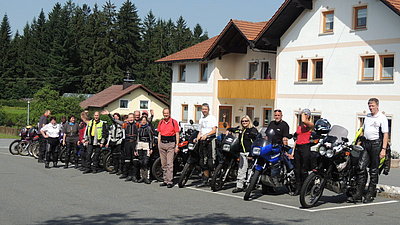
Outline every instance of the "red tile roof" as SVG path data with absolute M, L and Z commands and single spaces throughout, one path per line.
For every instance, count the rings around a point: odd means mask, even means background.
M 400 0 L 381 0 L 383 3 L 393 10 L 396 14 L 400 15 Z
M 268 22 L 252 22 L 237 20 L 230 20 L 224 29 L 219 35 L 202 42 L 173 54 L 170 55 L 156 61 L 156 63 L 163 63 L 181 61 L 197 60 L 201 60 L 205 58 L 214 45 L 220 38 L 225 31 L 233 24 L 238 28 L 238 31 L 242 33 L 242 34 L 247 40 L 252 41 L 256 38 L 259 33 Z
M 123 85 L 113 85 L 108 88 L 89 98 L 81 102 L 80 105 L 83 109 L 85 109 L 89 107 L 93 107 L 102 108 L 124 96 L 139 88 L 141 88 L 168 106 L 169 106 L 169 103 L 167 102 L 157 94 L 151 91 L 144 86 L 140 84 L 133 84 L 124 90 L 123 89 Z

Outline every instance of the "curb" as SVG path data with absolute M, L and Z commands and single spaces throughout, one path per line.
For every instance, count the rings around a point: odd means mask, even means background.
M 377 187 L 378 189 L 377 196 L 385 197 L 387 198 L 400 199 L 400 187 L 393 186 L 387 185 L 382 185 L 378 184 Z

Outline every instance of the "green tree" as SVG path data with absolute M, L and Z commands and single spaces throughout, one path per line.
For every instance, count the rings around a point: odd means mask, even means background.
M 7 68 L 9 68 L 11 64 L 10 57 L 10 48 L 9 50 L 11 43 L 11 28 L 9 23 L 9 19 L 6 13 L 3 17 L 0 27 L 0 79 L 1 77 L 0 84 L 0 89 L 3 90 L 0 94 L 0 98 L 2 98 L 6 97 L 7 92 L 4 92 L 4 90 L 8 90 L 6 88 L 6 79 L 5 81 L 6 76 L 5 71 L 6 73 Z

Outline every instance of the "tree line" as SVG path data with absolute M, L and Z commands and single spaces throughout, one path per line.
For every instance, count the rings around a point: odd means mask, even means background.
M 166 20 L 157 17 L 150 11 L 143 20 L 139 18 L 137 8 L 130 0 L 126 0 L 119 9 L 109 0 L 100 7 L 96 4 L 92 7 L 86 4 L 79 6 L 70 0 L 62 5 L 57 2 L 47 16 L 42 10 L 31 22 L 26 24 L 22 33 L 16 32 L 13 36 L 8 17 L 5 13 L 0 26 L 0 93 L 0 99 L 9 99 L 32 98 L 37 91 L 46 86 L 60 93 L 96 93 L 114 84 L 122 84 L 124 78 L 130 75 L 129 79 L 134 79 L 136 83 L 140 83 L 157 93 L 169 95 L 172 71 L 168 64 L 154 64 L 156 60 L 208 39 L 207 32 L 198 24 L 191 30 L 182 16 L 175 22 L 170 19 Z

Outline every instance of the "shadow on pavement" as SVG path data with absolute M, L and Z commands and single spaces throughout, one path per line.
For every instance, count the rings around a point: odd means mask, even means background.
M 289 220 L 281 219 L 279 221 L 262 218 L 236 217 L 231 217 L 224 213 L 219 213 L 203 215 L 204 214 L 187 216 L 183 215 L 173 215 L 169 219 L 161 218 L 148 218 L 140 217 L 139 212 L 132 212 L 130 213 L 116 213 L 104 214 L 93 216 L 78 215 L 78 214 L 65 217 L 59 217 L 46 221 L 38 222 L 38 224 L 46 224 L 44 225 L 57 224 L 69 225 L 76 224 L 276 224 L 280 225 L 292 223 L 301 223 L 308 222 L 304 219 L 300 219 L 296 220 L 290 219 Z

